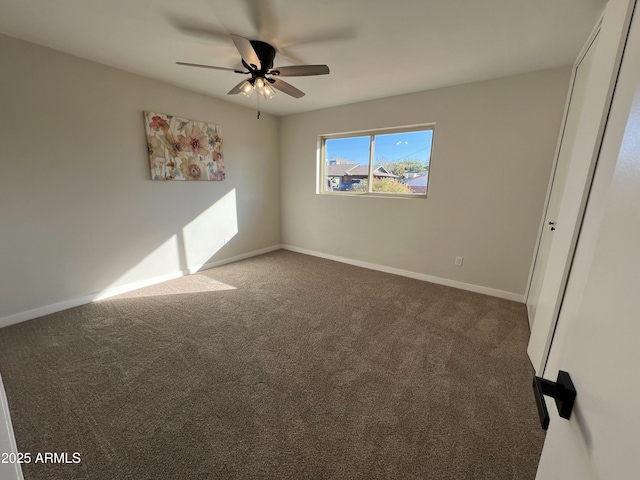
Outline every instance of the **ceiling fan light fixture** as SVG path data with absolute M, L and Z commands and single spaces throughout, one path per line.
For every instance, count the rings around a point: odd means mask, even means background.
M 258 91 L 258 92 L 262 93 L 262 91 L 265 85 L 265 82 L 263 78 L 261 77 L 256 77 L 254 84 L 254 86 Z
M 269 85 L 265 84 L 261 92 L 260 92 L 267 100 L 272 98 L 275 94 L 275 90 Z
M 248 80 L 244 82 L 244 83 L 241 87 L 241 91 L 245 96 L 249 97 L 253 93 L 254 87 L 252 83 Z

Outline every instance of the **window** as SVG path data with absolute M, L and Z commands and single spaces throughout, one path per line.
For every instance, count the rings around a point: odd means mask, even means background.
M 408 196 L 426 196 L 434 130 L 434 125 L 427 125 L 353 133 L 321 136 L 321 193 L 340 194 L 354 194 Z

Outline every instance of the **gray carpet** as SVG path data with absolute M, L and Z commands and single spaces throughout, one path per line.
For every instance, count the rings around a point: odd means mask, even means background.
M 58 479 L 534 479 L 543 440 L 531 387 L 532 370 L 525 353 L 528 334 L 525 306 L 517 303 L 280 250 L 117 297 L 0 329 L 0 364 L 20 452 L 80 452 L 81 464 L 23 464 L 25 480 Z

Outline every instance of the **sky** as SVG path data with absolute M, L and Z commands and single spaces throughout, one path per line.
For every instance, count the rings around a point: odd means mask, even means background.
M 374 149 L 376 164 L 380 158 L 385 157 L 389 162 L 398 161 L 410 158 L 428 162 L 430 156 L 433 133 L 432 129 L 424 131 L 376 135 Z M 368 136 L 334 139 L 326 139 L 326 156 L 327 160 L 337 157 L 350 160 L 362 164 L 368 164 L 369 154 L 368 150 L 370 141 Z

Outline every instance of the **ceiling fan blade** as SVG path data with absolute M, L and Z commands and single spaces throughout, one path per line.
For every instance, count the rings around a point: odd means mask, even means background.
M 258 38 L 263 40 L 265 39 L 277 37 L 277 25 L 272 2 L 269 0 L 244 0 L 245 9 L 250 20 L 255 30 L 258 34 Z
M 301 98 L 306 94 L 295 87 L 284 81 L 277 78 L 269 78 L 268 80 L 272 85 L 275 88 L 280 91 L 296 98 Z
M 243 37 L 237 35 L 231 34 L 231 37 L 243 60 L 249 65 L 254 65 L 257 69 L 261 69 L 261 63 L 258 56 L 255 51 L 249 40 Z
M 321 32 L 308 33 L 304 35 L 282 38 L 280 39 L 282 47 L 297 46 L 301 45 L 334 41 L 349 40 L 356 38 L 356 31 L 354 26 L 347 26 L 343 27 L 340 27 L 325 29 Z
M 190 63 L 182 62 L 176 62 L 176 64 L 183 66 L 187 66 L 194 67 L 211 69 L 228 71 L 232 71 L 236 73 L 246 74 L 247 72 L 242 71 L 232 68 L 207 65 Z
M 305 60 L 291 52 L 289 49 L 283 48 L 279 45 L 273 45 L 276 46 L 278 56 L 286 59 L 295 64 L 305 64 L 307 60 Z
M 295 65 L 293 66 L 275 67 L 271 69 L 269 73 L 274 75 L 285 76 L 304 76 L 323 75 L 331 73 L 327 65 Z
M 185 34 L 209 40 L 222 41 L 227 42 L 229 37 L 229 32 L 212 24 L 202 22 L 196 18 L 190 18 L 181 16 L 171 15 L 166 17 L 170 24 L 179 31 Z
M 246 81 L 247 80 L 243 80 L 240 82 L 229 91 L 228 94 L 231 95 L 241 93 L 241 88 L 244 84 Z

